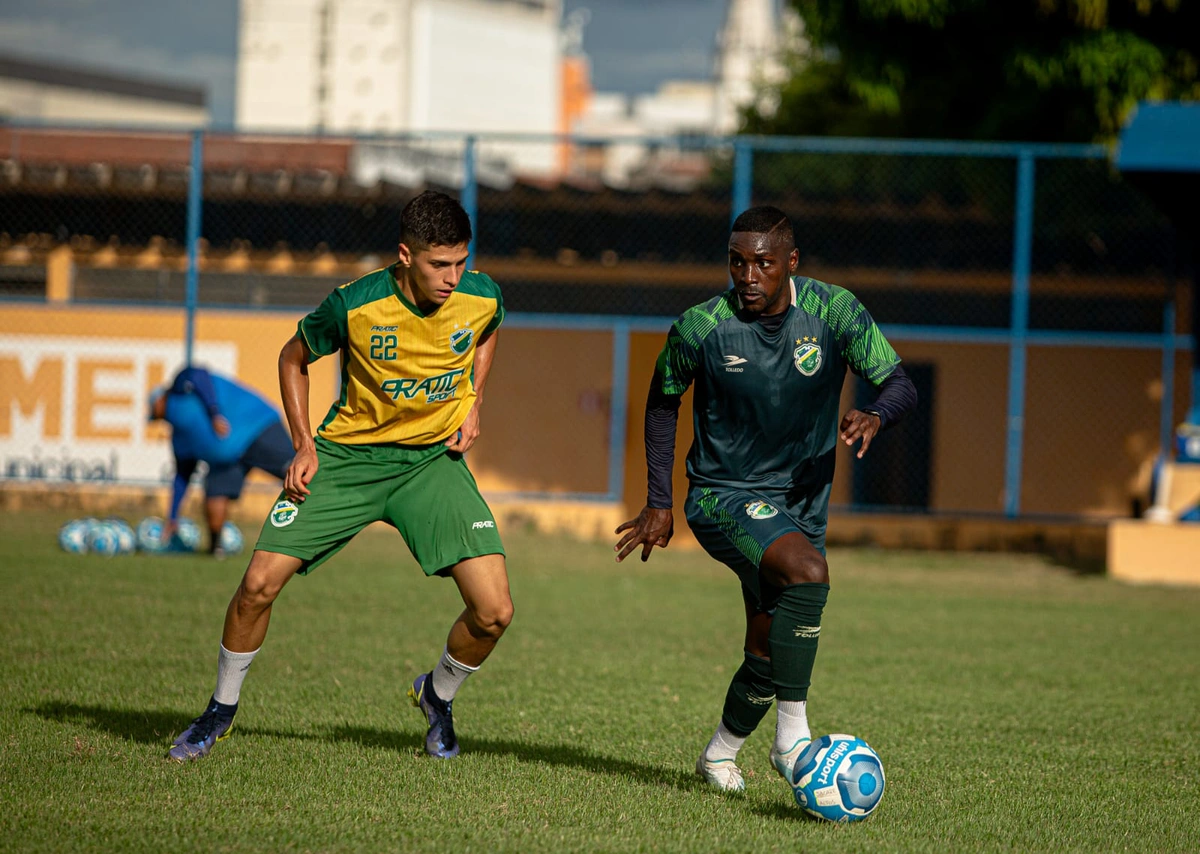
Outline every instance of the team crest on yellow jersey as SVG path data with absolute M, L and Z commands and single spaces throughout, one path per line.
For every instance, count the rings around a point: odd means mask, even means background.
M 449 345 L 451 350 L 457 355 L 462 355 L 467 352 L 474 340 L 474 330 L 470 328 L 463 328 L 454 330 L 449 337 Z

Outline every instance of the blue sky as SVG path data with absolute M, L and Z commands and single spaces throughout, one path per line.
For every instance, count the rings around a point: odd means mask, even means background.
M 219 125 L 232 124 L 235 80 L 237 1 L 233 0 L 0 0 L 0 53 L 103 70 L 141 74 L 158 79 L 207 86 L 213 121 Z M 589 9 L 592 17 L 584 32 L 584 47 L 592 62 L 593 84 L 600 90 L 634 94 L 652 91 L 665 79 L 706 79 L 711 71 L 716 34 L 723 21 L 725 0 L 563 0 L 566 14 L 582 6 Z

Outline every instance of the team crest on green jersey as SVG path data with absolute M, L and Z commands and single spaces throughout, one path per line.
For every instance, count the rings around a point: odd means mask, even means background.
M 813 376 L 820 368 L 822 361 L 822 351 L 820 346 L 815 343 L 798 341 L 799 345 L 794 352 L 794 363 L 798 371 L 805 376 Z
M 289 500 L 280 500 L 274 506 L 269 517 L 272 525 L 278 528 L 286 527 L 294 521 L 298 513 L 298 508 L 296 504 Z
M 466 353 L 470 347 L 474 339 L 474 330 L 467 327 L 453 331 L 449 338 L 449 344 L 452 351 L 457 355 L 462 355 Z
M 746 504 L 745 508 L 747 515 L 754 519 L 762 520 L 772 518 L 778 514 L 778 510 L 764 501 L 756 500 Z

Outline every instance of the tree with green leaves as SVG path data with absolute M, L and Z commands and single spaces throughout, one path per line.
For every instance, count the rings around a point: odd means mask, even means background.
M 791 56 L 792 74 L 779 88 L 778 107 L 770 116 L 752 108 L 745 116 L 744 130 L 749 133 L 1091 142 L 1114 139 L 1132 107 L 1140 100 L 1200 100 L 1200 0 L 789 0 L 805 23 L 808 48 Z

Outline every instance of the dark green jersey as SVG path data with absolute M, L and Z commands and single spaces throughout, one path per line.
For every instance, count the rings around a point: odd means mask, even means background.
M 825 487 L 832 479 L 832 461 L 838 433 L 840 395 L 847 368 L 877 386 L 892 373 L 901 361 L 860 302 L 848 290 L 804 277 L 792 278 L 794 297 L 781 324 L 773 333 L 752 316 L 739 313 L 738 297 L 732 289 L 684 312 L 673 325 L 657 362 L 656 376 L 665 395 L 679 396 L 694 384 L 694 441 L 687 459 L 687 472 L 692 484 L 743 486 L 751 489 L 810 490 Z

